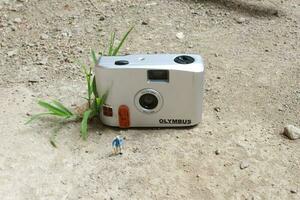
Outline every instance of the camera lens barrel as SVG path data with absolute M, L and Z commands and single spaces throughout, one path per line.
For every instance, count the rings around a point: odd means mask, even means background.
M 151 110 L 155 108 L 155 106 L 156 108 L 158 104 L 158 100 L 156 96 L 152 94 L 145 94 L 141 96 L 139 100 L 140 105 L 144 108 L 147 109 Z
M 136 94 L 135 99 L 135 104 L 138 109 L 142 112 L 147 113 L 153 113 L 158 112 L 161 108 L 163 104 L 163 99 L 159 92 L 153 89 L 143 89 Z

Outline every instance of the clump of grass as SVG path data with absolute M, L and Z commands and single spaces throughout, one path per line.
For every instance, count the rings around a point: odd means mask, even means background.
M 38 101 L 38 105 L 45 109 L 45 112 L 36 114 L 31 117 L 25 124 L 28 124 L 35 120 L 39 119 L 45 116 L 53 116 L 58 117 L 57 126 L 54 130 L 52 135 L 50 139 L 50 143 L 56 148 L 55 138 L 58 132 L 66 123 L 71 122 L 81 122 L 80 130 L 80 134 L 83 139 L 86 140 L 88 136 L 88 123 L 92 118 L 99 117 L 100 113 L 101 107 L 104 104 L 109 91 L 107 91 L 102 94 L 98 94 L 96 84 L 95 76 L 93 73 L 93 67 L 89 67 L 81 63 L 87 86 L 87 97 L 83 97 L 87 100 L 86 104 L 81 106 L 81 111 L 77 112 L 72 111 L 65 106 L 61 103 L 59 101 L 55 100 L 48 102 L 41 100 Z M 94 65 L 97 65 L 99 58 L 103 55 L 112 56 L 116 56 L 119 52 L 124 43 L 133 29 L 132 26 L 125 34 L 118 45 L 115 45 L 115 39 L 116 35 L 114 31 L 112 34 L 109 42 L 108 53 L 99 53 L 98 57 L 94 50 L 91 51 L 91 55 Z

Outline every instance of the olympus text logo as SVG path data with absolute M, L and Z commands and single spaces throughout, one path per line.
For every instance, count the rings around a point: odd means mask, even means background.
M 191 124 L 191 120 L 183 119 L 160 119 L 159 122 L 161 124 Z

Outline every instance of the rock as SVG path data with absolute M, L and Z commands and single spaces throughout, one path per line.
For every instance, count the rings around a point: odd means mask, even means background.
M 7 52 L 7 54 L 9 57 L 13 57 L 13 56 L 17 55 L 18 51 L 16 48 L 15 50 L 14 50 Z
M 84 51 L 83 48 L 79 47 L 75 47 L 75 49 L 78 53 L 82 53 Z
M 36 45 L 33 43 L 27 43 L 25 44 L 29 47 L 34 47 Z
M 85 30 L 88 34 L 89 33 L 93 32 L 93 28 L 89 26 L 85 28 Z
M 104 15 L 103 17 L 102 15 L 99 19 L 99 21 L 104 21 L 105 19 Z
M 46 65 L 48 60 L 48 59 L 49 58 L 45 57 L 43 58 L 39 61 L 36 63 L 39 65 Z
M 240 169 L 243 169 L 241 170 L 248 168 L 250 166 L 249 162 L 246 161 L 242 161 L 240 164 Z
M 181 40 L 185 37 L 184 33 L 182 32 L 178 32 L 176 35 L 177 38 Z
M 72 33 L 69 29 L 65 28 L 61 31 L 63 32 L 61 33 L 63 37 L 72 37 Z
M 221 108 L 220 107 L 216 107 L 213 109 L 217 112 L 220 112 L 221 110 Z
M 296 194 L 298 192 L 296 190 L 292 189 L 289 191 L 293 194 Z
M 17 28 L 14 26 L 12 26 L 10 27 L 12 31 L 16 31 Z
M 144 6 L 156 6 L 158 4 L 155 2 L 151 2 L 149 3 L 148 3 Z
M 215 150 L 215 154 L 218 155 L 220 154 L 220 150 Z
M 3 22 L 0 24 L 0 28 L 7 27 L 9 25 L 7 23 Z
M 240 18 L 234 20 L 238 23 L 241 24 L 246 22 L 246 19 L 244 17 L 240 17 Z
M 278 111 L 282 111 L 280 112 L 284 111 L 284 108 L 281 106 L 279 106 L 278 109 Z
M 142 23 L 140 24 L 144 25 L 148 25 L 148 22 L 146 21 L 142 21 Z
M 29 78 L 31 79 L 28 80 L 28 82 L 33 84 L 34 83 L 40 82 L 38 81 L 40 80 L 39 77 L 35 76 L 33 76 Z
M 20 18 L 15 18 L 13 21 L 13 22 L 18 24 L 22 22 L 22 19 Z
M 45 40 L 49 38 L 50 37 L 46 34 L 41 34 L 40 39 Z
M 300 128 L 296 127 L 292 125 L 288 125 L 284 127 L 284 135 L 288 137 L 289 139 L 294 140 L 299 139 L 300 137 Z

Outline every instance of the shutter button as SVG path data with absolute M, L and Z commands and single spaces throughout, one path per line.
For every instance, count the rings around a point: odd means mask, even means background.
M 126 65 L 130 63 L 126 60 L 117 60 L 119 61 L 115 61 L 115 65 Z

